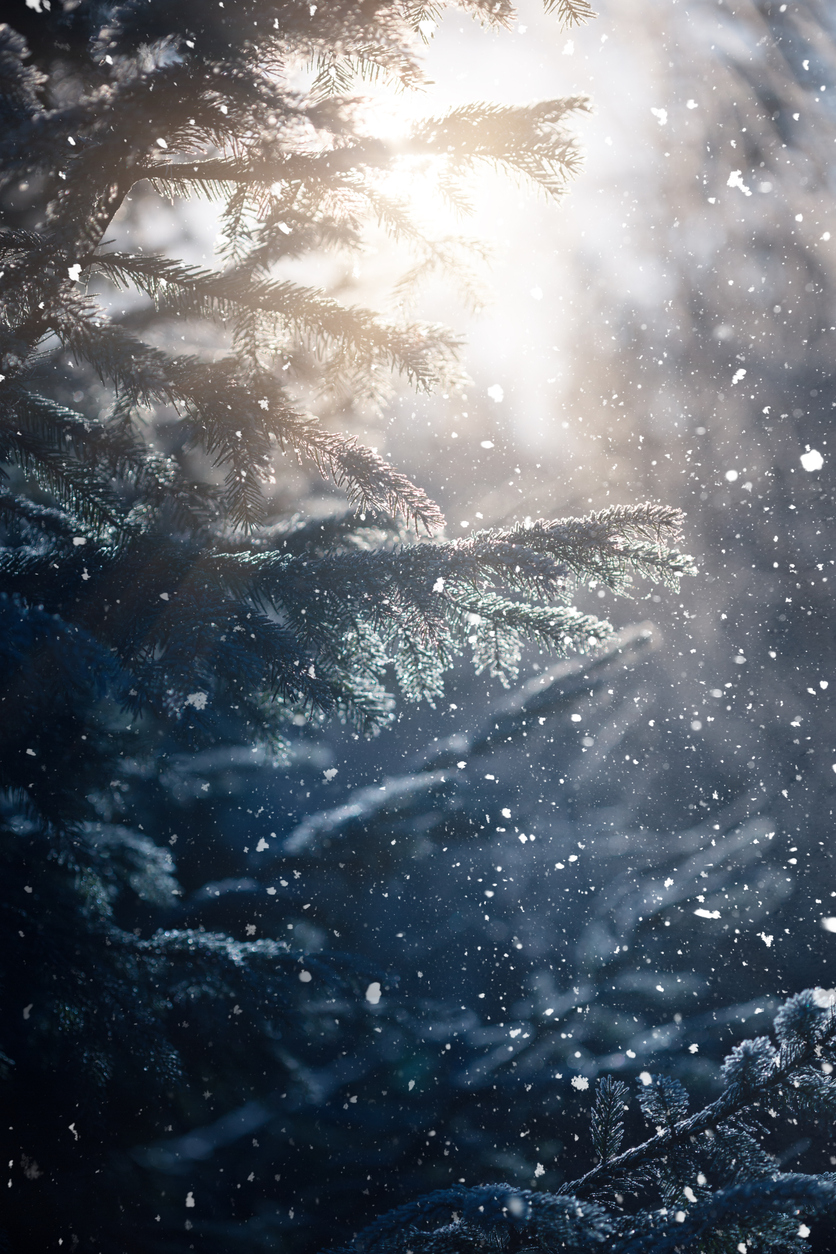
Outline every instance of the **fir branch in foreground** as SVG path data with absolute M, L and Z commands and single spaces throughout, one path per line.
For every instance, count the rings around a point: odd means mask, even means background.
M 231 725 L 248 739 L 271 744 L 288 717 L 342 714 L 369 732 L 390 719 L 393 699 L 383 686 L 393 671 L 402 697 L 432 701 L 442 693 L 445 670 L 469 647 L 475 667 L 507 682 L 514 675 L 525 644 L 535 643 L 559 655 L 592 648 L 611 637 L 610 624 L 565 604 L 576 583 L 604 579 L 623 592 L 634 570 L 671 581 L 691 569 L 689 560 L 660 543 L 652 545 L 653 563 L 632 538 L 653 528 L 658 536 L 675 535 L 680 515 L 650 504 L 588 516 L 482 533 L 459 541 L 400 543 L 389 526 L 389 543 L 370 549 L 352 541 L 366 523 L 275 529 L 249 549 L 206 531 L 200 538 L 167 534 L 136 514 L 124 527 L 99 529 L 95 516 L 84 535 L 62 511 L 2 507 L 1 516 L 17 529 L 16 543 L 0 549 L 0 589 L 17 613 L 46 612 L 42 633 L 55 621 L 52 646 L 35 639 L 16 665 L 41 728 L 38 741 L 46 757 L 57 702 L 71 720 L 82 717 L 86 688 L 77 682 L 56 684 L 52 653 L 64 648 L 62 632 L 76 632 L 98 650 L 90 678 L 99 675 L 99 690 L 134 718 L 149 713 L 189 743 L 208 743 Z M 4 779 L 8 786 L 32 788 L 25 757 L 9 752 Z
M 607 1077 L 600 1081 L 592 1121 L 593 1143 L 602 1160 L 581 1178 L 564 1184 L 557 1193 L 537 1192 L 502 1184 L 442 1189 L 385 1214 L 356 1236 L 346 1250 L 366 1254 L 432 1254 L 462 1254 L 482 1248 L 520 1247 L 549 1254 L 559 1248 L 590 1254 L 606 1245 L 613 1254 L 671 1254 L 688 1250 L 740 1251 L 750 1248 L 773 1254 L 805 1248 L 798 1240 L 811 1232 L 798 1220 L 836 1214 L 836 1175 L 781 1174 L 777 1160 L 764 1153 L 757 1140 L 758 1126 L 746 1116 L 767 1103 L 795 1110 L 809 1103 L 819 1112 L 836 1110 L 836 1087 L 832 1075 L 836 1052 L 836 1020 L 830 996 L 809 989 L 787 1000 L 775 1019 L 776 1048 L 766 1036 L 740 1043 L 726 1059 L 722 1070 L 728 1087 L 719 1099 L 690 1118 L 680 1118 L 688 1097 L 681 1085 L 662 1077 L 640 1077 L 640 1100 L 647 1118 L 665 1121 L 652 1139 L 618 1155 L 628 1087 Z M 668 1204 L 655 1209 L 625 1210 L 623 1194 L 614 1195 L 607 1186 L 617 1183 L 619 1188 L 646 1197 L 661 1193 Z M 607 1210 L 595 1196 L 614 1196 L 617 1206 Z M 723 1140 L 735 1151 L 723 1159 Z
M 234 358 L 208 364 L 191 357 L 170 355 L 131 336 L 119 326 L 96 323 L 85 309 L 64 310 L 54 329 L 77 358 L 92 365 L 102 380 L 115 386 L 122 408 L 151 404 L 172 404 L 184 418 L 192 442 L 201 444 L 227 472 L 224 497 L 232 524 L 252 529 L 264 518 L 263 485 L 272 481 L 271 458 L 284 446 L 311 459 L 321 473 L 332 476 L 357 508 L 397 512 L 430 532 L 437 531 L 445 521 L 437 505 L 405 476 L 352 437 L 325 430 L 312 415 L 302 413 L 291 404 L 274 377 L 263 371 L 246 377 Z M 422 333 L 416 329 L 414 347 L 416 359 L 424 353 Z M 9 415 L 18 413 L 13 398 L 9 397 Z M 21 393 L 20 405 L 29 404 L 26 393 Z
M 333 347 L 355 361 L 384 366 L 406 375 L 410 382 L 425 390 L 447 378 L 460 342 L 439 327 L 422 324 L 402 327 L 386 323 L 368 310 L 344 306 L 317 290 L 292 283 L 254 277 L 251 273 L 215 272 L 176 263 L 156 255 L 98 254 L 90 264 L 117 284 L 132 284 L 154 300 L 157 310 L 184 317 L 213 317 L 223 322 L 245 311 L 262 314 L 261 339 L 266 353 L 276 352 L 278 331 L 288 331 L 323 352 Z
M 628 1175 L 633 1169 L 663 1156 L 670 1146 L 715 1130 L 738 1115 L 765 1100 L 794 1104 L 814 1093 L 822 1110 L 836 1110 L 836 1086 L 828 1073 L 813 1069 L 815 1064 L 832 1063 L 836 1056 L 836 1012 L 820 1000 L 816 990 L 804 990 L 784 1004 L 775 1019 L 775 1029 L 779 1042 L 777 1051 L 766 1036 L 746 1041 L 735 1047 L 722 1066 L 727 1088 L 715 1102 L 689 1118 L 682 1118 L 658 1130 L 655 1137 L 607 1161 L 599 1163 L 582 1177 L 565 1185 L 561 1191 L 594 1196 L 609 1174 Z

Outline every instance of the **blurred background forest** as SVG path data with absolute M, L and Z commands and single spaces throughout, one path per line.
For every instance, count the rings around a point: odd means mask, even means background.
M 554 1189 L 589 1158 L 577 1121 L 596 1075 L 664 1069 L 707 1098 L 719 1087 L 717 1064 L 733 1039 L 756 1034 L 782 995 L 835 982 L 836 887 L 830 851 L 836 772 L 831 424 L 836 313 L 836 15 L 816 0 L 605 0 L 594 23 L 566 34 L 535 0 L 523 0 L 514 34 L 497 37 L 449 12 L 426 47 L 431 92 L 403 106 L 418 114 L 476 98 L 508 103 L 588 92 L 595 110 L 578 122 L 587 164 L 559 206 L 485 174 L 463 229 L 492 243 L 492 264 L 476 259 L 461 296 L 441 277 L 412 292 L 393 284 L 405 263 L 381 233 L 358 264 L 310 257 L 286 264 L 286 275 L 372 307 L 412 300 L 418 313 L 466 330 L 468 385 L 439 397 L 395 393 L 378 411 L 334 407 L 334 414 L 429 491 L 448 517 L 448 533 L 651 498 L 686 510 L 686 544 L 700 568 L 673 599 L 640 584 L 632 601 L 594 589 L 581 605 L 622 627 L 617 646 L 597 659 L 558 663 L 532 648 L 509 691 L 462 666 L 437 705 L 401 708 L 390 731 L 368 742 L 347 728 L 300 726 L 285 766 L 242 743 L 172 759 L 160 778 L 128 762 L 101 811 L 111 824 L 130 817 L 172 850 L 184 895 L 174 906 L 137 906 L 131 927 L 190 926 L 247 937 L 291 935 L 308 951 L 358 954 L 372 995 L 354 1000 L 323 985 L 313 958 L 307 972 L 315 1015 L 276 1044 L 289 1082 L 242 1102 L 240 1080 L 265 1061 L 242 1052 L 226 1075 L 207 1060 L 205 1084 L 164 1134 L 124 1148 L 124 1177 L 141 1177 L 138 1230 L 196 1242 L 223 1249 L 313 1248 L 342 1239 L 382 1209 L 449 1181 L 497 1179 Z M 210 254 L 217 223 L 209 209 L 172 205 L 145 189 L 123 209 L 112 234 L 198 262 Z M 276 485 L 276 509 L 299 504 L 324 521 L 342 509 L 339 491 L 293 469 Z M 833 1164 L 824 1136 L 775 1126 L 787 1167 L 821 1171 Z M 429 192 L 427 215 L 449 214 Z

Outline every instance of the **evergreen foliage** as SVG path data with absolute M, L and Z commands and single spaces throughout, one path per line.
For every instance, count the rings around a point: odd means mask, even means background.
M 649 831 L 625 811 L 619 765 L 630 774 L 640 759 L 663 780 L 662 760 L 634 698 L 645 690 L 655 634 L 646 624 L 621 635 L 593 658 L 576 658 L 535 675 L 486 714 L 480 727 L 456 714 L 466 731 L 429 743 L 407 774 L 401 771 L 301 819 L 289 836 L 272 840 L 267 818 L 261 819 L 267 848 L 249 859 L 249 882 L 227 878 L 213 900 L 196 893 L 185 902 L 187 922 L 242 930 L 247 920 L 269 927 L 257 886 L 273 882 L 298 936 L 312 927 L 368 957 L 394 953 L 401 983 L 385 989 L 376 1013 L 377 1047 L 354 1053 L 355 1068 L 321 1101 L 311 1096 L 294 1150 L 285 1148 L 283 1111 L 264 1110 L 255 1150 L 244 1135 L 197 1163 L 184 1137 L 158 1147 L 156 1163 L 167 1175 L 179 1170 L 203 1190 L 216 1187 L 244 1153 L 248 1172 L 265 1181 L 276 1163 L 294 1201 L 294 1221 L 277 1207 L 273 1231 L 292 1241 L 297 1220 L 328 1245 L 392 1203 L 454 1182 L 505 1179 L 512 1188 L 554 1191 L 589 1167 L 589 1147 L 573 1135 L 587 1105 L 587 1086 L 614 1068 L 621 1079 L 665 1071 L 703 1103 L 717 1094 L 723 1057 L 741 1033 L 757 1035 L 779 1003 L 760 990 L 798 986 L 793 937 L 778 935 L 777 914 L 786 899 L 793 841 L 736 798 L 701 821 L 685 815 L 676 831 Z M 766 1120 L 773 1145 L 808 1172 L 827 1170 L 831 1119 L 821 1107 L 800 1115 L 780 1106 Z M 174 785 L 181 797 L 176 830 L 199 823 L 185 816 L 200 807 L 229 829 L 235 807 L 220 792 L 211 802 L 188 802 L 186 773 Z M 296 788 L 313 783 L 317 765 L 301 757 L 281 807 L 311 809 Z M 339 1169 L 329 1189 L 318 1173 L 323 1159 Z M 828 983 L 825 949 L 806 958 L 823 964 L 822 983 Z M 686 749 L 675 742 L 668 760 L 675 769 Z M 170 803 L 161 795 L 155 812 L 164 816 Z
M 781 1173 L 778 1159 L 764 1150 L 764 1116 L 776 1117 L 776 1109 L 833 1111 L 836 1097 L 832 1076 L 836 1037 L 836 1016 L 822 991 L 806 990 L 786 1001 L 774 1019 L 775 1044 L 767 1037 L 742 1041 L 723 1063 L 725 1088 L 719 1099 L 688 1117 L 688 1093 L 676 1079 L 642 1072 L 638 1080 L 638 1101 L 645 1120 L 656 1134 L 623 1152 L 619 1152 L 629 1105 L 627 1085 L 606 1076 L 598 1082 L 591 1114 L 592 1145 L 600 1161 L 577 1180 L 567 1181 L 555 1194 L 499 1185 L 445 1188 L 387 1213 L 357 1235 L 346 1250 L 390 1254 L 407 1251 L 458 1252 L 485 1249 L 508 1249 L 598 1251 L 605 1244 L 617 1254 L 665 1254 L 696 1249 L 730 1254 L 751 1249 L 776 1254 L 806 1249 L 811 1230 L 804 1221 L 833 1216 L 836 1206 L 836 1176 Z
M 391 673 L 404 696 L 433 698 L 454 655 L 470 641 L 477 667 L 512 675 L 522 640 L 535 639 L 560 652 L 605 639 L 608 625 L 563 605 L 574 583 L 599 580 L 622 592 L 633 572 L 674 583 L 690 564 L 671 549 L 681 523 L 677 512 L 654 506 L 623 507 L 576 520 L 480 533 L 464 541 L 427 543 L 406 529 L 438 535 L 443 515 L 420 488 L 351 436 L 330 429 L 303 406 L 329 395 L 380 397 L 385 374 L 399 374 L 421 390 L 456 379 L 458 340 L 442 327 L 386 320 L 275 275 L 282 260 L 325 247 L 360 249 L 364 219 L 376 219 L 430 260 L 438 247 L 386 191 L 385 177 L 407 161 L 440 165 L 445 193 L 458 202 L 472 166 L 488 163 L 559 195 L 578 160 L 565 120 L 585 102 L 572 98 L 524 108 L 469 106 L 415 125 L 401 149 L 366 134 L 347 91 L 352 75 L 383 76 L 410 87 L 420 72 L 409 42 L 431 11 L 389 2 L 367 6 L 251 5 L 231 19 L 219 8 L 209 16 L 184 5 L 83 4 L 20 17 L 33 48 L 10 26 L 3 27 L 3 95 L 9 119 L 0 158 L 8 224 L 0 235 L 3 274 L 2 459 L 15 472 L 2 501 L 5 529 L 0 588 L 21 659 L 15 683 L 27 693 L 26 721 L 6 720 L 2 784 L 35 800 L 42 814 L 60 822 L 69 791 L 32 778 L 26 750 L 51 763 L 80 742 L 93 692 L 137 720 L 157 720 L 188 744 L 209 743 L 220 730 L 279 746 L 288 716 L 338 713 L 371 730 L 386 720 L 392 705 L 384 683 Z M 211 196 L 222 203 L 223 265 L 216 270 L 111 248 L 107 231 L 132 190 L 150 186 L 175 197 Z M 275 532 L 277 460 L 284 451 L 306 459 L 343 489 L 359 518 L 312 552 L 298 526 Z M 166 345 L 181 326 L 195 339 L 204 323 L 212 352 L 172 352 Z M 290 88 L 289 73 L 304 60 L 318 71 L 308 94 Z M 491 25 L 508 22 L 506 5 L 464 5 Z M 372 511 L 379 513 L 380 545 L 358 547 Z M 149 301 L 118 311 L 114 289 L 129 288 Z M 78 642 L 57 664 L 52 646 L 71 631 Z M 563 18 L 579 21 L 587 6 L 563 5 Z
M 12 1250 L 68 1247 L 99 1252 L 156 1247 L 165 1194 L 142 1173 L 154 1157 L 135 1148 L 176 1131 L 196 1144 L 210 1097 L 231 1113 L 243 1098 L 302 1106 L 311 1067 L 375 1044 L 368 991 L 391 978 L 373 960 L 337 952 L 308 953 L 271 933 L 256 940 L 183 924 L 174 836 L 118 802 L 130 779 L 154 780 L 178 754 L 244 743 L 277 760 L 288 750 L 287 728 L 335 714 L 371 732 L 389 719 L 394 696 L 434 699 L 454 655 L 469 646 L 478 669 L 512 677 L 524 641 L 561 653 L 608 639 L 610 626 L 568 604 L 576 585 L 597 581 L 624 593 L 635 574 L 673 585 L 691 564 L 674 549 L 680 513 L 646 504 L 443 540 L 441 511 L 409 478 L 330 419 L 389 396 L 394 377 L 422 390 L 459 382 L 459 339 L 444 327 L 383 317 L 282 277 L 284 262 L 323 250 L 361 251 L 367 224 L 380 225 L 413 254 L 406 287 L 439 266 L 468 272 L 458 243 L 429 238 L 387 181 L 394 170 L 433 168 L 449 203 L 464 206 L 470 172 L 487 165 L 556 196 L 579 164 L 567 121 L 587 103 L 576 97 L 506 110 L 478 104 L 416 123 L 400 145 L 375 137 L 352 93 L 359 78 L 410 89 L 420 80 L 415 38 L 443 7 L 392 2 L 307 4 L 256 0 L 240 5 L 13 2 L 0 29 L 0 267 L 2 282 L 0 329 L 0 654 L 4 1000 L 2 1152 L 12 1165 L 4 1226 Z M 216 269 L 130 247 L 130 233 L 161 196 L 214 201 L 222 226 Z M 299 517 L 284 453 L 330 478 L 352 510 L 322 523 Z M 492 27 L 510 23 L 509 4 L 466 0 L 459 7 Z M 189 1246 L 194 1223 L 165 1216 L 166 1248 Z M 569 25 L 591 15 L 587 3 L 564 0 L 552 6 Z

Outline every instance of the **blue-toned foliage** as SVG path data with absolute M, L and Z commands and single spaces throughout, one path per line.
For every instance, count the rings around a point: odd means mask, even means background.
M 355 1254 L 405 1254 L 408 1250 L 458 1253 L 472 1250 L 524 1248 L 549 1254 L 562 1250 L 591 1254 L 605 1246 L 615 1254 L 672 1254 L 687 1250 L 738 1251 L 751 1248 L 771 1254 L 805 1249 L 811 1230 L 803 1221 L 824 1217 L 831 1225 L 836 1214 L 836 1174 L 809 1175 L 780 1172 L 778 1159 L 764 1153 L 757 1134 L 741 1132 L 763 1106 L 794 1102 L 798 1081 L 808 1084 L 820 1109 L 833 1109 L 836 1085 L 831 1077 L 836 1056 L 836 1015 L 812 989 L 785 1002 L 775 1023 L 793 1019 L 795 1052 L 780 1062 L 767 1037 L 737 1045 L 723 1067 L 728 1086 L 717 1100 L 690 1117 L 685 1114 L 689 1097 L 680 1082 L 661 1075 L 640 1080 L 639 1103 L 646 1118 L 661 1121 L 653 1138 L 619 1153 L 627 1088 L 608 1077 L 599 1082 L 592 1117 L 592 1141 L 601 1161 L 582 1177 L 564 1183 L 555 1194 L 499 1185 L 450 1188 L 390 1211 L 359 1233 L 345 1249 Z M 716 1152 L 726 1139 L 735 1146 L 732 1158 Z
M 274 765 L 289 751 L 289 732 L 334 715 L 372 732 L 391 718 L 395 696 L 435 698 L 454 656 L 470 647 L 477 668 L 512 676 L 524 641 L 537 641 L 560 654 L 604 641 L 609 625 L 568 605 L 575 584 L 599 580 L 621 593 L 635 574 L 673 586 L 691 563 L 674 550 L 681 514 L 649 503 L 444 541 L 442 511 L 410 478 L 332 421 L 335 408 L 354 426 L 354 404 L 380 404 L 398 378 L 421 391 L 462 382 L 459 337 L 439 325 L 387 318 L 286 278 L 282 262 L 328 248 L 347 255 L 365 247 L 365 229 L 381 224 L 411 252 L 409 285 L 441 264 L 469 282 L 467 246 L 428 238 L 386 182 L 403 155 L 359 124 L 354 83 L 373 77 L 411 88 L 421 77 L 414 47 L 424 21 L 441 10 L 396 0 L 315 4 L 270 0 L 228 4 L 10 0 L 0 15 L 0 818 L 4 1160 L 12 1164 L 4 1232 L 13 1251 L 80 1246 L 85 1252 L 186 1244 L 193 1225 L 156 1227 L 169 1189 L 149 1182 L 166 1138 L 180 1137 L 194 1162 L 243 1123 L 254 1128 L 282 1109 L 309 1113 L 375 1043 L 371 1006 L 398 978 L 362 954 L 292 943 L 292 922 L 230 934 L 189 920 L 183 897 L 218 901 L 211 825 L 200 832 L 199 883 L 186 839 L 133 800 L 196 751 L 232 756 L 240 744 Z M 472 171 L 488 164 L 558 196 L 579 164 L 568 122 L 587 102 L 573 97 L 522 107 L 467 106 L 415 125 L 406 146 L 441 169 L 446 194 L 458 201 Z M 144 250 L 135 227 L 160 196 L 213 198 L 221 204 L 216 268 L 192 265 Z M 307 482 L 284 470 L 286 454 L 349 508 L 325 521 L 303 516 Z M 505 0 L 464 0 L 460 7 L 493 28 L 507 26 L 514 15 Z M 315 67 L 311 90 L 300 92 L 287 68 L 304 61 Z M 569 25 L 592 13 L 580 0 L 555 6 Z M 290 880 L 258 888 L 279 906 Z M 226 1130 L 199 1133 L 217 1111 Z

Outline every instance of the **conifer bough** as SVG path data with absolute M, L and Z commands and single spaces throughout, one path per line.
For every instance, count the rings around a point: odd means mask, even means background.
M 581 1178 L 562 1185 L 556 1193 L 521 1189 L 507 1184 L 445 1188 L 387 1213 L 357 1235 L 341 1254 L 462 1254 L 488 1249 L 523 1249 L 551 1254 L 558 1249 L 593 1254 L 605 1246 L 614 1254 L 683 1254 L 693 1252 L 784 1254 L 804 1251 L 817 1218 L 831 1226 L 836 1209 L 836 1174 L 781 1173 L 778 1159 L 764 1149 L 765 1122 L 785 1114 L 836 1111 L 836 1088 L 832 1075 L 836 1052 L 836 1024 L 831 995 L 809 988 L 786 1001 L 773 1021 L 777 1045 L 766 1036 L 740 1042 L 723 1062 L 724 1091 L 716 1101 L 688 1117 L 688 1093 L 679 1081 L 663 1075 L 640 1074 L 636 1092 L 643 1117 L 656 1135 L 620 1153 L 630 1101 L 629 1086 L 608 1076 L 598 1080 L 591 1115 L 591 1141 L 599 1162 Z
M 89 705 L 105 695 L 135 718 L 150 714 L 194 742 L 211 740 L 222 727 L 277 742 L 286 716 L 333 710 L 375 728 L 392 707 L 382 681 L 391 666 L 406 697 L 434 697 L 453 656 L 469 642 L 478 667 L 511 675 L 523 641 L 534 640 L 559 653 L 603 640 L 610 626 L 565 604 L 575 584 L 596 580 L 623 593 L 633 572 L 673 584 L 691 565 L 673 549 L 681 520 L 677 511 L 644 503 L 559 522 L 484 531 L 463 541 L 440 541 L 443 515 L 423 490 L 369 449 L 312 415 L 332 398 L 378 398 L 393 373 L 425 391 L 458 378 L 459 340 L 442 326 L 392 321 L 281 277 L 282 261 L 324 248 L 359 251 L 365 221 L 381 223 L 430 267 L 451 247 L 426 235 L 386 182 L 407 161 L 435 164 L 447 196 L 461 202 L 471 170 L 486 163 L 558 196 L 579 159 L 565 121 L 586 102 L 577 97 L 510 109 L 476 104 L 416 123 L 400 145 L 368 133 L 348 92 L 358 75 L 412 88 L 421 79 L 414 38 L 444 7 L 393 3 L 237 3 L 233 6 L 127 2 L 32 9 L 21 4 L 0 31 L 2 324 L 0 328 L 0 457 L 8 469 L 0 503 L 5 541 L 0 554 L 0 594 L 9 624 L 8 682 L 26 689 L 27 718 L 4 731 L 3 782 L 47 804 L 46 781 L 34 779 L 25 750 L 49 759 L 53 729 L 81 731 Z M 221 205 L 222 236 L 217 269 L 114 247 L 107 234 L 124 198 L 149 186 L 173 198 L 209 197 Z M 343 489 L 354 514 L 318 533 L 279 519 L 270 491 L 283 450 L 310 461 Z M 459 6 L 490 26 L 508 25 L 511 6 L 474 0 Z M 315 72 L 307 94 L 289 87 L 288 72 L 306 62 Z M 171 351 L 181 329 L 211 345 L 208 353 Z M 551 5 L 569 23 L 591 16 L 586 3 Z M 128 311 L 118 309 L 120 287 L 134 293 Z M 46 703 L 65 717 L 44 718 Z

